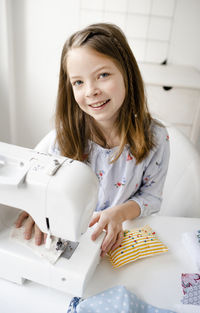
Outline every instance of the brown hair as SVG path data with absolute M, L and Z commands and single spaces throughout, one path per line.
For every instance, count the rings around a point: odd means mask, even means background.
M 120 107 L 118 116 L 115 125 L 120 137 L 120 144 L 118 152 L 112 162 L 118 159 L 124 148 L 125 144 L 129 144 L 130 148 L 130 152 L 134 155 L 137 163 L 141 162 L 148 154 L 151 149 L 155 146 L 152 128 L 152 118 L 148 111 L 144 90 L 144 84 L 135 58 L 122 31 L 117 26 L 107 23 L 100 23 L 91 25 L 82 30 L 75 33 L 65 43 L 62 51 L 58 91 L 55 122 L 58 145 L 62 155 L 78 160 L 83 161 L 88 143 L 88 139 L 93 139 L 103 147 L 108 148 L 105 138 L 92 117 L 81 110 L 75 100 L 72 88 L 67 71 L 67 55 L 69 50 L 76 47 L 87 46 L 111 58 L 117 65 L 123 76 L 126 90 L 126 93 L 123 105 Z

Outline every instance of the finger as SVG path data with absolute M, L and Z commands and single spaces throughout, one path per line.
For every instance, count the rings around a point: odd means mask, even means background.
M 43 232 L 41 232 L 41 231 L 37 225 L 35 225 L 35 244 L 37 245 L 41 245 L 43 242 Z
M 47 235 L 48 234 L 44 233 L 43 237 L 44 245 L 46 242 Z
M 112 240 L 108 246 L 107 245 L 106 249 L 101 251 L 101 256 L 104 257 L 111 249 L 111 248 L 115 242 L 115 240 Z
M 106 253 L 108 252 L 102 251 L 101 252 L 100 256 L 102 257 L 106 256 Z
M 123 231 L 119 232 L 121 233 L 118 233 L 117 239 L 113 246 L 112 246 L 110 250 L 113 250 L 120 246 L 121 243 L 123 239 Z
M 106 225 L 106 222 L 101 222 L 101 223 L 99 222 L 91 237 L 92 240 L 96 240 L 100 234 L 101 234 L 104 229 Z
M 109 248 L 112 242 L 112 246 L 114 244 L 117 239 L 118 234 L 121 230 L 121 227 L 117 229 L 112 225 L 108 224 L 107 231 L 106 235 L 102 244 L 102 250 L 105 251 Z
M 112 231 L 108 232 L 107 233 L 104 239 L 101 247 L 102 251 L 108 251 L 109 247 L 113 247 L 111 246 L 115 243 L 116 239 L 116 234 L 115 236 L 114 232 L 110 232 Z
M 35 222 L 34 221 L 31 217 L 32 216 L 29 216 L 26 221 L 24 225 L 25 226 L 25 230 L 24 235 L 25 239 L 27 240 L 31 239 L 32 234 L 33 226 Z
M 100 213 L 98 213 L 94 215 L 91 220 L 89 224 L 89 227 L 93 226 L 94 224 L 98 222 L 100 217 Z
M 24 212 L 21 212 L 17 219 L 15 223 L 16 228 L 18 228 L 22 226 L 24 220 L 27 219 L 28 215 L 29 216 L 27 212 L 23 211 Z

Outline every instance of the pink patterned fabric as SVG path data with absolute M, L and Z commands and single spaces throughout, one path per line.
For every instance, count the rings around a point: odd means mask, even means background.
M 183 274 L 182 275 L 182 283 L 183 291 L 184 295 L 182 301 L 181 301 L 183 304 L 200 305 L 200 274 L 196 273 L 191 273 L 193 274 L 187 273 Z

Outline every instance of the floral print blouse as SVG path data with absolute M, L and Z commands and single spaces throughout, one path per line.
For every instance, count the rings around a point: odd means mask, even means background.
M 149 154 L 145 160 L 138 164 L 137 165 L 134 156 L 130 153 L 128 144 L 126 145 L 118 160 L 113 163 L 109 163 L 118 148 L 106 149 L 91 141 L 89 141 L 90 154 L 87 163 L 97 175 L 99 182 L 99 191 L 98 202 L 96 207 L 96 211 L 100 211 L 128 201 L 132 200 L 138 203 L 141 209 L 141 213 L 140 216 L 147 216 L 159 211 L 162 199 L 162 192 L 167 172 L 169 160 L 169 137 L 166 128 L 158 125 L 154 124 L 153 129 L 157 145 Z M 55 154 L 59 154 L 59 150 L 55 142 L 55 131 L 50 132 L 50 143 L 48 153 Z

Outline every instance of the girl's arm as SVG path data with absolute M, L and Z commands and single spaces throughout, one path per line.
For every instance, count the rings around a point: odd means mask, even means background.
M 161 206 L 163 189 L 167 173 L 170 153 L 169 138 L 166 128 L 160 128 L 160 130 L 157 134 L 157 138 L 158 142 L 157 147 L 151 153 L 151 158 L 149 158 L 144 171 L 141 185 L 137 192 L 129 199 L 134 201 L 138 203 L 141 209 L 141 217 L 150 215 L 159 212 Z
M 94 241 L 105 228 L 107 234 L 102 244 L 102 255 L 105 255 L 110 249 L 114 249 L 119 246 L 123 238 L 122 223 L 127 220 L 133 219 L 139 216 L 147 216 L 159 211 L 162 200 L 162 192 L 167 172 L 169 160 L 169 138 L 166 129 L 162 127 L 157 134 L 158 143 L 156 148 L 151 152 L 151 156 L 146 164 L 146 168 L 143 174 L 143 177 L 141 185 L 137 192 L 130 197 L 125 203 L 112 207 L 100 212 L 96 213 L 91 222 L 90 225 L 91 226 L 98 222 L 97 227 L 92 236 Z

